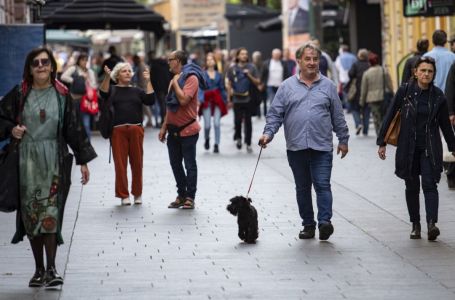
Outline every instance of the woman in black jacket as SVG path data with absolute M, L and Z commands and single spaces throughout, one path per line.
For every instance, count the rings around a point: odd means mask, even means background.
M 420 215 L 419 211 L 420 175 L 422 183 L 422 188 L 425 200 L 426 216 L 428 227 L 428 240 L 435 241 L 440 232 L 437 226 L 439 197 L 436 183 L 440 181 L 442 169 L 442 144 L 440 134 L 440 128 L 450 150 L 455 156 L 455 138 L 449 120 L 447 101 L 442 91 L 432 84 L 436 72 L 435 61 L 429 57 L 421 57 L 416 61 L 414 74 L 414 78 L 408 83 L 401 86 L 398 90 L 383 122 L 377 141 L 379 157 L 384 160 L 386 156 L 386 145 L 384 138 L 387 130 L 396 112 L 401 109 L 401 123 L 396 154 L 396 167 L 395 174 L 405 180 L 406 190 L 406 199 L 408 210 L 412 224 L 411 239 L 421 239 Z

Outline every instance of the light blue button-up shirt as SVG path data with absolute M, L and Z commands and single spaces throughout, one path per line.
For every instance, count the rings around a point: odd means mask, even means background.
M 434 84 L 444 92 L 446 84 L 447 76 L 450 68 L 455 61 L 455 54 L 448 50 L 447 48 L 439 46 L 435 46 L 432 50 L 424 54 L 423 56 L 427 56 L 431 57 L 435 60 L 436 68 L 436 76 L 434 80 Z
M 333 82 L 321 74 L 319 74 L 320 78 L 309 87 L 304 83 L 299 80 L 299 74 L 296 74 L 283 82 L 276 93 L 266 117 L 266 124 L 263 133 L 272 139 L 274 135 L 283 123 L 287 149 L 293 151 L 308 149 L 323 151 L 333 151 L 333 136 L 332 131 L 335 132 L 340 144 L 348 144 L 349 137 L 348 128 L 345 120 L 341 102 L 337 93 L 336 87 Z

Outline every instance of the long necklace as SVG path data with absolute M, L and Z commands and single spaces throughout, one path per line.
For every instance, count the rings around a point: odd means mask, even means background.
M 39 109 L 39 115 L 40 123 L 43 124 L 45 123 L 46 119 L 46 113 L 45 106 L 47 105 L 49 92 L 51 91 L 51 87 L 48 87 L 46 91 L 45 91 L 40 95 L 38 97 L 38 91 L 41 91 L 36 89 L 34 91 L 35 101 L 38 105 Z M 43 99 L 45 99 L 43 104 L 41 101 Z

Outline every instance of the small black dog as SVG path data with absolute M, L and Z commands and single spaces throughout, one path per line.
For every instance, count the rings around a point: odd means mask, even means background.
M 254 243 L 258 237 L 258 217 L 257 212 L 254 206 L 250 204 L 252 202 L 250 198 L 246 198 L 241 196 L 237 196 L 229 200 L 232 203 L 227 206 L 227 210 L 233 215 L 238 217 L 237 223 L 238 221 L 239 230 L 238 234 L 239 238 L 247 243 Z

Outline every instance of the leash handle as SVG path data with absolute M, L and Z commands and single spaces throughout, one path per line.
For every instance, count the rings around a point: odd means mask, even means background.
M 248 200 L 248 196 L 250 192 L 253 182 L 255 175 L 258 165 L 261 155 L 263 149 L 262 145 L 258 156 L 258 157 L 257 161 L 253 174 L 248 190 L 247 195 L 246 193 L 246 197 Z

